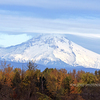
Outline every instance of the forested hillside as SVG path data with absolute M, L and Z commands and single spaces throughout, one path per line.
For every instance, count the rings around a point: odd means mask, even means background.
M 0 100 L 100 100 L 100 85 L 99 87 L 100 79 L 100 70 L 93 73 L 85 72 L 81 70 L 76 72 L 76 70 L 74 70 L 71 72 L 67 72 L 67 70 L 63 69 L 62 69 L 59 70 L 51 68 L 51 69 L 46 68 L 42 73 L 41 71 L 37 69 L 37 65 L 32 61 L 29 62 L 26 70 L 17 68 L 13 69 L 13 66 L 9 65 L 11 64 L 6 64 L 6 62 L 4 60 L 0 65 Z

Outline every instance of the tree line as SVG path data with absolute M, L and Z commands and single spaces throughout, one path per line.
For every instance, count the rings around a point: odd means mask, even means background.
M 29 62 L 27 66 L 27 70 L 22 69 L 18 68 L 12 68 L 14 67 L 10 65 L 12 64 L 7 64 L 5 63 L 7 62 L 3 61 L 0 66 L 0 100 L 99 100 L 100 98 L 100 86 L 86 86 L 85 84 L 98 84 L 100 83 L 100 70 L 93 73 L 81 71 L 78 71 L 74 70 L 69 72 L 68 73 L 66 69 L 59 69 L 61 70 L 50 68 L 46 68 L 42 73 L 38 68 L 37 70 L 37 65 L 32 61 Z M 72 84 L 76 84 L 79 86 L 70 85 Z M 83 84 L 85 85 L 81 86 L 81 84 Z

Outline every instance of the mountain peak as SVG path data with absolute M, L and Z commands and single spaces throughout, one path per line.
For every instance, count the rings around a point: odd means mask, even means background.
M 43 34 L 39 35 L 37 37 L 33 38 L 30 40 L 28 41 L 32 42 L 41 41 L 43 43 L 50 44 L 51 43 L 55 43 L 55 41 L 59 41 L 64 42 L 65 39 L 68 39 L 64 36 L 66 35 L 58 34 Z

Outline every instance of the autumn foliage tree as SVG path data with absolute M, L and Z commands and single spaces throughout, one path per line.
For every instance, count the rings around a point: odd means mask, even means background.
M 27 69 L 14 68 L 11 64 L 7 64 L 6 61 L 2 62 L 1 61 L 0 70 L 0 100 L 97 100 L 94 98 L 100 99 L 99 93 L 100 94 L 100 86 L 94 87 L 85 86 L 87 84 L 89 84 L 100 83 L 100 78 L 99 71 L 95 71 L 94 73 L 85 72 L 81 70 L 80 71 L 76 71 L 75 68 L 71 73 L 71 71 L 69 72 L 68 73 L 66 69 L 59 69 L 61 70 L 50 68 L 51 69 L 47 68 L 42 72 L 38 69 L 37 70 L 37 66 L 34 61 L 29 61 L 28 66 L 27 64 Z M 80 85 L 84 84 L 84 86 L 83 86 Z

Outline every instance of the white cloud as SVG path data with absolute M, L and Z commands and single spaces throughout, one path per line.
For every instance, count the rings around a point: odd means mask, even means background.
M 88 34 L 85 33 L 81 34 L 83 33 L 68 33 L 70 34 L 79 36 L 84 37 L 91 38 L 100 39 L 100 34 L 92 34 L 86 33 Z
M 25 17 L 21 17 L 6 15 L 7 16 L 3 15 L 0 15 L 0 31 L 5 32 L 16 32 L 23 33 L 21 32 L 30 33 L 28 32 L 35 33 L 52 33 L 69 34 L 75 34 L 83 36 L 92 37 L 92 36 L 96 38 L 100 37 L 97 35 L 100 34 L 100 19 L 86 19 L 80 18 L 72 19 L 74 18 L 66 19 L 47 19 L 39 18 Z M 88 34 L 93 34 L 91 35 L 86 35 Z M 94 34 L 96 35 L 93 35 Z

